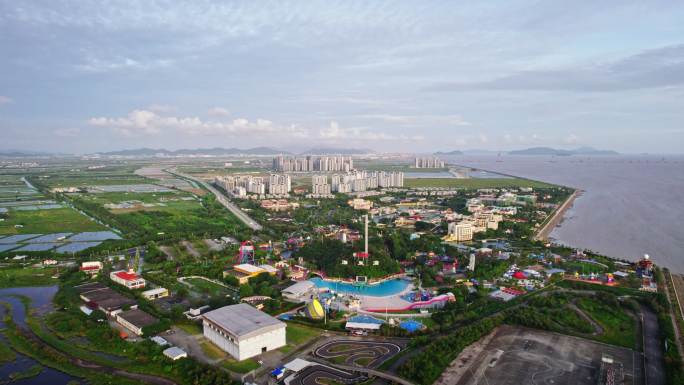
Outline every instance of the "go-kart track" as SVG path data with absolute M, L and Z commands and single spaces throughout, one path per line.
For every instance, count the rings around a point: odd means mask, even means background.
M 377 341 L 366 341 L 346 339 L 327 342 L 314 349 L 313 356 L 330 361 L 334 365 L 342 366 L 344 370 L 318 363 L 309 366 L 298 373 L 295 378 L 289 381 L 289 385 L 319 385 L 328 381 L 333 381 L 345 384 L 350 384 L 362 382 L 368 379 L 368 375 L 383 375 L 371 369 L 363 369 L 377 367 L 387 360 L 401 351 L 402 347 L 396 343 Z M 364 374 L 358 372 L 370 372 Z
M 324 344 L 315 349 L 314 355 L 321 358 L 347 365 L 373 368 L 378 366 L 393 356 L 401 351 L 401 347 L 395 343 L 386 342 L 347 340 L 336 340 Z
M 342 384 L 348 383 L 352 384 L 361 382 L 367 380 L 366 376 L 336 369 L 331 367 L 318 364 L 315 364 L 307 367 L 299 372 L 293 380 L 289 382 L 289 385 L 319 385 L 328 381 L 338 382 Z

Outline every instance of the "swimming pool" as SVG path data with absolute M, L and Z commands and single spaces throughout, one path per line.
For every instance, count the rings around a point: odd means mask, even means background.
M 317 277 L 315 277 L 308 280 L 315 284 L 318 288 L 327 288 L 343 294 L 352 294 L 381 297 L 398 294 L 405 290 L 408 286 L 410 282 L 403 279 L 393 279 L 374 284 L 369 284 L 362 286 L 353 285 L 351 283 L 327 281 Z

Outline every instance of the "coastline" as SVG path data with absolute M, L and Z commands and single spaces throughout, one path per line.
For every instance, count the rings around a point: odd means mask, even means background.
M 533 239 L 536 240 L 547 240 L 549 236 L 553 230 L 561 222 L 564 217 L 566 212 L 571 208 L 575 200 L 584 192 L 580 190 L 575 190 L 563 203 L 559 208 L 557 208 L 553 214 L 536 233 Z

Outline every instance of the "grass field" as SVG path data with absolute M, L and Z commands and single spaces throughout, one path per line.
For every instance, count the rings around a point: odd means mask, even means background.
M 222 362 L 222 366 L 230 371 L 243 374 L 259 368 L 260 366 L 254 359 L 250 358 L 239 362 L 231 358 L 229 358 Z
M 200 343 L 202 350 L 207 357 L 213 360 L 220 359 L 227 357 L 227 353 L 226 353 L 215 345 L 207 340 Z
M 188 193 L 171 192 L 155 193 L 144 193 L 117 192 L 113 193 L 105 193 L 77 194 L 81 198 L 101 205 L 110 204 L 117 204 L 130 201 L 136 201 L 148 204 L 163 204 L 163 206 L 143 207 L 141 204 L 131 208 L 118 208 L 108 209 L 113 213 L 120 214 L 143 211 L 157 211 L 173 213 L 197 209 L 201 208 L 200 203 L 196 200 L 181 200 L 181 198 L 189 198 L 193 196 Z
M 320 331 L 309 327 L 294 323 L 288 321 L 286 331 L 286 339 L 287 345 L 279 349 L 282 352 L 287 354 L 297 347 L 308 342 L 319 335 L 320 335 Z
M 551 188 L 556 186 L 544 182 L 515 178 L 471 178 L 467 179 L 447 178 L 428 178 L 410 179 L 406 178 L 404 187 L 426 187 L 455 188 L 472 189 L 495 188 L 516 188 L 520 187 L 543 188 Z
M 617 308 L 607 305 L 592 298 L 582 298 L 577 302 L 577 306 L 603 327 L 604 331 L 602 335 L 596 336 L 595 339 L 607 343 L 634 349 L 636 344 L 636 331 L 635 320 L 631 317 L 621 308 Z
M 1 344 L 0 345 L 0 364 L 4 363 L 5 362 L 13 361 L 16 357 L 16 355 L 13 350 L 11 350 L 7 344 L 3 343 Z
M 57 279 L 52 278 L 56 271 L 55 268 L 28 268 L 4 268 L 0 269 L 0 288 L 27 286 L 47 286 L 59 283 Z
M 45 234 L 63 232 L 75 232 L 107 230 L 105 227 L 74 210 L 70 208 L 56 209 L 25 211 L 10 210 L 5 221 L 0 222 L 0 235 L 23 234 Z M 22 225 L 22 228 L 16 228 L 15 225 Z
M 226 288 L 206 280 L 197 278 L 189 278 L 184 281 L 191 284 L 195 290 L 201 293 L 208 294 L 213 296 L 217 296 L 228 293 Z
M 111 185 L 140 184 L 150 183 L 150 179 L 132 174 L 117 174 L 91 175 L 87 174 L 69 175 L 52 175 L 45 178 L 41 178 L 41 181 L 45 183 L 52 188 L 61 187 L 77 187 Z
M 195 323 L 190 323 L 182 322 L 174 325 L 176 326 L 187 333 L 193 335 L 198 335 L 203 334 L 203 332 L 202 328 L 199 324 Z

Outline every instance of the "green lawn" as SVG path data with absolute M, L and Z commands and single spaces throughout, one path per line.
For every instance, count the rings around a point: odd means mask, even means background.
M 406 178 L 404 187 L 440 187 L 444 188 L 448 187 L 470 189 L 495 188 L 514 188 L 521 187 L 544 188 L 556 187 L 550 184 L 538 181 L 516 178 L 470 178 L 466 179 L 450 178 L 422 178 L 410 179 Z
M 42 182 L 50 186 L 50 188 L 63 187 L 81 187 L 92 186 L 138 184 L 143 184 L 148 183 L 152 180 L 143 177 L 129 174 L 119 174 L 97 175 L 80 174 L 78 175 L 65 175 L 67 176 L 52 175 L 47 178 L 41 178 Z
M 207 357 L 213 360 L 215 359 L 219 359 L 226 358 L 227 354 L 211 342 L 207 341 L 203 341 L 200 345 L 203 351 Z
M 295 346 L 301 345 L 320 335 L 320 330 L 297 324 L 293 323 L 287 323 L 286 334 L 286 340 L 288 345 Z
M 184 281 L 192 285 L 195 290 L 200 293 L 204 293 L 209 294 L 213 296 L 223 295 L 227 294 L 227 289 L 224 287 L 203 279 L 195 278 L 189 278 Z
M 231 358 L 228 358 L 220 364 L 225 368 L 233 372 L 240 373 L 247 373 L 253 370 L 258 369 L 260 365 L 252 358 L 241 361 L 237 361 Z
M 604 328 L 604 334 L 594 337 L 598 340 L 607 343 L 634 349 L 636 344 L 636 329 L 635 320 L 624 311 L 622 307 L 613 307 L 592 298 L 582 298 L 577 301 L 577 306 Z
M 63 232 L 72 232 L 95 231 L 107 230 L 107 228 L 74 210 L 70 208 L 62 208 L 58 209 L 39 210 L 29 211 L 10 210 L 5 221 L 0 222 L 0 235 L 23 234 L 45 234 Z M 23 225 L 23 228 L 16 228 L 15 225 Z
M 16 357 L 16 355 L 12 349 L 7 345 L 7 344 L 4 343 L 0 344 L 0 364 L 7 362 L 13 361 Z
M 188 323 L 182 322 L 184 323 L 179 323 L 174 325 L 176 326 L 187 333 L 193 335 L 203 334 L 203 332 L 202 328 L 199 324 L 195 323 Z

